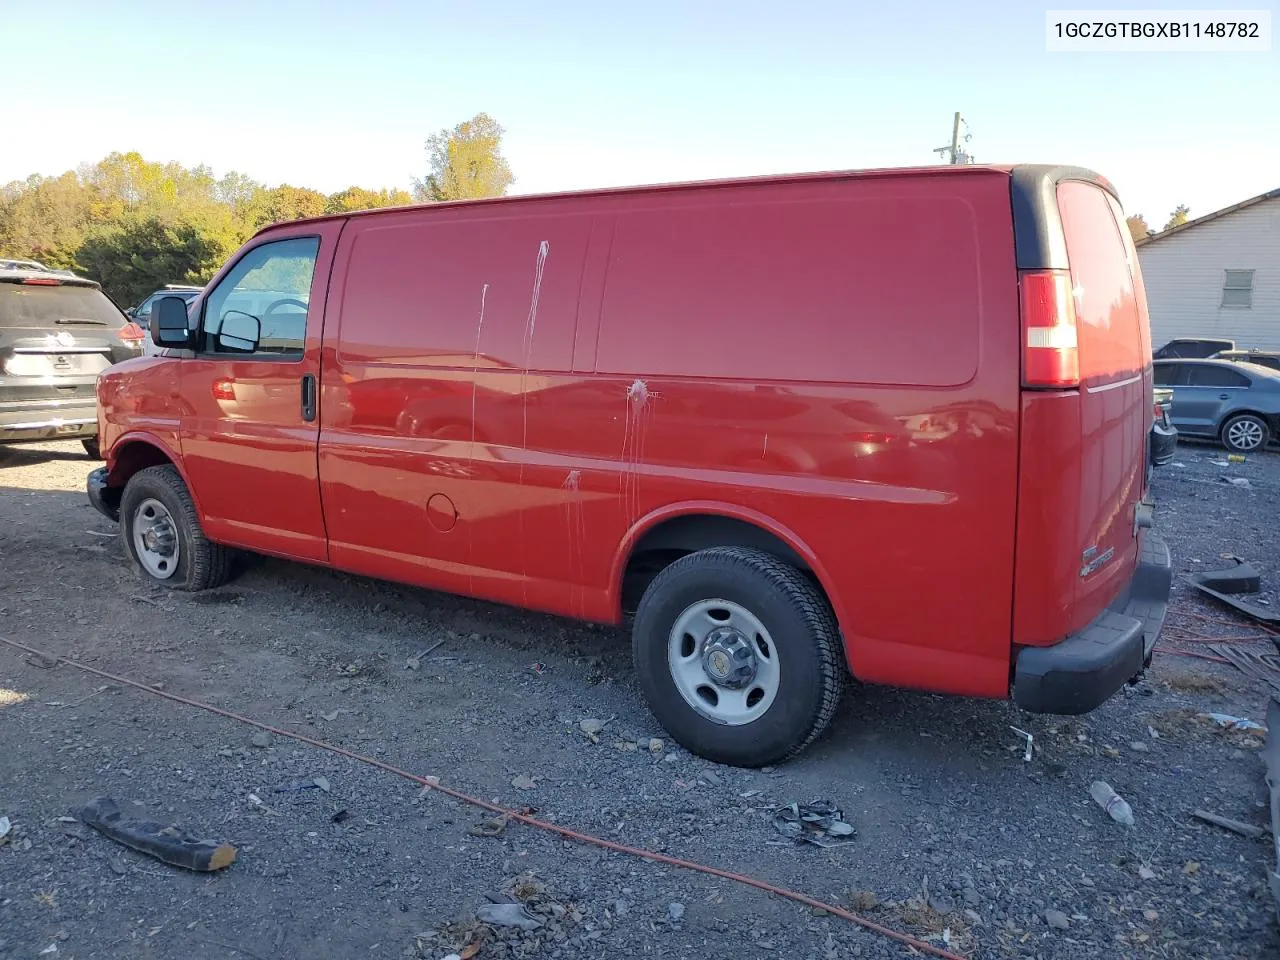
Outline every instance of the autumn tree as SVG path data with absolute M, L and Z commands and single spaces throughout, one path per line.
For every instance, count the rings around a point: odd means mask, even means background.
M 121 224 L 97 228 L 84 242 L 77 257 L 82 272 L 99 282 L 122 305 L 136 304 L 166 283 L 180 282 L 201 284 L 209 280 L 228 255 L 227 245 L 211 232 L 192 223 L 166 223 L 160 217 L 133 218 Z
M 35 176 L 0 186 L 0 256 L 39 260 L 54 268 L 69 268 L 99 281 L 121 303 L 134 303 L 167 282 L 204 283 L 249 236 L 268 224 L 360 209 L 412 203 L 413 197 L 403 189 L 370 190 L 355 186 L 329 197 L 311 189 L 286 185 L 269 189 L 243 173 L 231 172 L 218 179 L 208 167 L 148 161 L 140 153 L 114 152 L 101 160 L 55 177 Z
M 1135 242 L 1145 239 L 1152 233 L 1144 217 L 1140 214 L 1136 214 L 1126 218 L 1126 223 L 1131 234 L 1132 238 Z
M 255 230 L 271 224 L 321 216 L 326 213 L 327 199 L 324 194 L 314 190 L 282 185 L 276 188 L 258 191 L 248 205 L 248 225 Z
M 426 146 L 430 171 L 424 179 L 415 181 L 415 194 L 420 201 L 438 201 L 485 198 L 503 196 L 515 180 L 512 171 L 501 150 L 504 129 L 487 114 L 481 113 L 451 129 L 444 129 L 428 138 Z
M 1187 206 L 1183 205 L 1179 205 L 1172 213 L 1169 220 L 1162 229 L 1167 230 L 1185 223 L 1188 221 L 1189 210 Z
M 412 204 L 415 198 L 407 191 L 399 189 L 375 191 L 353 186 L 329 196 L 326 203 L 326 213 L 334 214 Z
M 53 268 L 68 268 L 74 265 L 77 251 L 92 220 L 92 197 L 82 186 L 75 173 L 68 172 L 58 177 L 46 178 L 37 176 L 8 185 L 0 196 L 0 254 L 38 260 Z

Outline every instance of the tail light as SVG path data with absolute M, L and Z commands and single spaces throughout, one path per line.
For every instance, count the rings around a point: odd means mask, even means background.
M 1078 338 L 1070 278 L 1066 272 L 1056 271 L 1025 272 L 1020 279 L 1020 300 L 1023 343 L 1023 387 L 1069 389 L 1078 387 L 1080 383 Z
M 118 334 L 121 340 L 132 342 L 138 342 L 144 340 L 145 334 L 143 328 L 134 322 L 130 321 L 121 328 Z
M 25 278 L 20 282 L 25 285 L 45 285 L 50 286 L 61 285 L 61 280 L 54 278 Z

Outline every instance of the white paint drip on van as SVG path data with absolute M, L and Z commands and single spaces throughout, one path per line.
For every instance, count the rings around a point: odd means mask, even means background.
M 477 383 L 481 343 L 485 314 L 487 295 L 489 284 L 485 283 L 482 287 L 482 291 L 474 354 L 473 365 L 471 411 L 471 447 L 469 451 L 469 457 L 474 461 L 474 447 L 476 439 Z
M 568 492 L 564 500 L 566 532 L 569 547 L 571 586 L 571 602 L 576 613 L 580 616 L 585 615 L 584 591 L 582 586 L 584 579 L 583 545 L 586 541 L 585 522 L 581 492 L 581 471 L 576 469 L 568 472 L 561 488 Z
M 543 239 L 539 244 L 535 265 L 534 281 L 529 312 L 525 331 L 524 360 L 521 377 L 522 433 L 522 447 L 527 447 L 527 405 L 526 380 L 531 364 L 538 306 L 545 266 L 549 253 L 549 241 Z
M 764 436 L 762 454 L 762 459 L 765 459 L 767 457 L 768 443 L 768 436 L 767 431 Z
M 640 464 L 643 460 L 647 419 L 650 414 L 649 400 L 657 394 L 651 394 L 646 381 L 637 378 L 626 389 L 627 411 L 624 432 L 622 457 L 624 462 L 621 475 L 622 493 L 626 512 L 631 519 L 637 518 L 640 510 L 639 484 Z

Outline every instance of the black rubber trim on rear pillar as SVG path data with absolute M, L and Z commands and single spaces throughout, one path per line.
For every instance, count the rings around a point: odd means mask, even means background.
M 1011 169 L 1011 202 L 1014 232 L 1016 265 L 1019 270 L 1067 270 L 1069 265 L 1064 234 L 1057 203 L 1056 188 L 1063 181 L 1081 181 L 1093 184 L 1105 190 L 1119 201 L 1119 197 L 1111 183 L 1092 170 L 1071 166 L 1049 165 L 1018 165 Z

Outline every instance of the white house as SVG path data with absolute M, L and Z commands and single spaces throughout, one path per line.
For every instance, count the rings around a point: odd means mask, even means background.
M 1153 348 L 1177 337 L 1214 337 L 1234 340 L 1239 348 L 1280 350 L 1280 188 L 1184 223 L 1136 243 L 1149 306 Z

